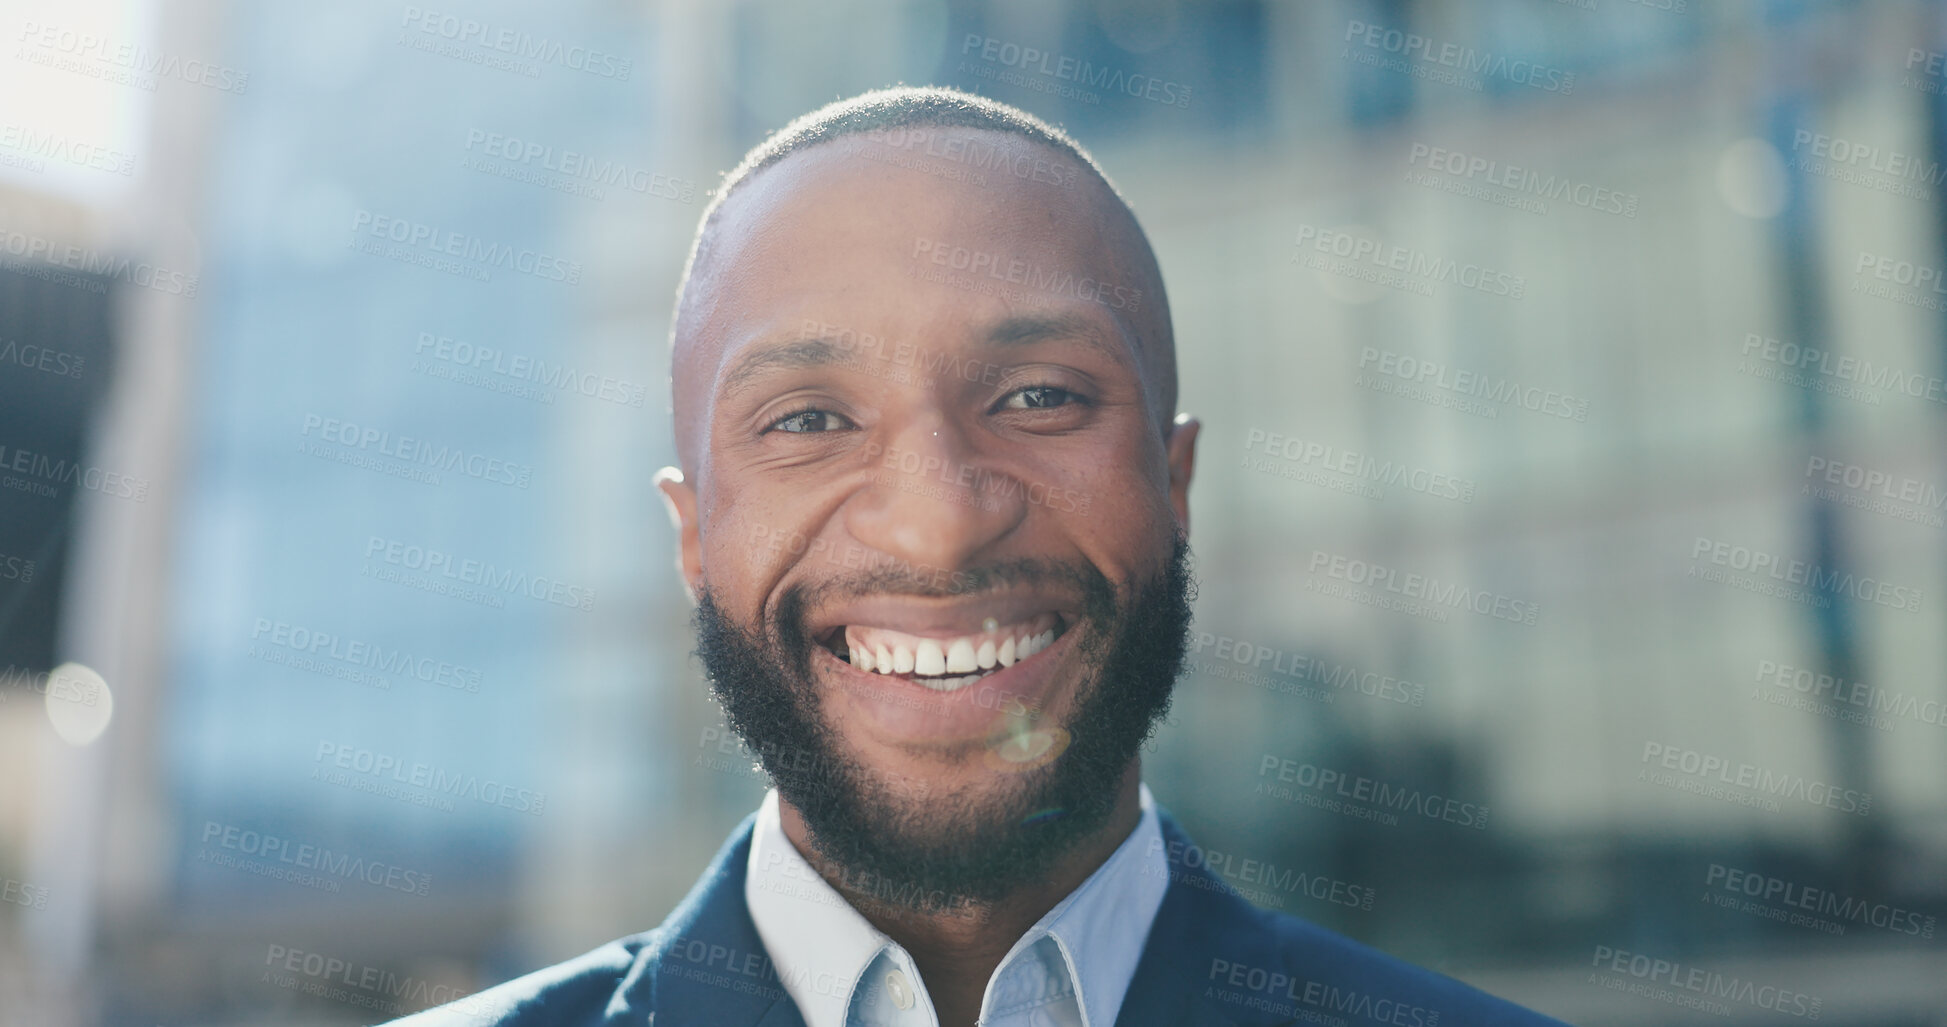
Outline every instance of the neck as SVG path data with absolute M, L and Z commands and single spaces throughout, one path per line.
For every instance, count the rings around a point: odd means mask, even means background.
M 975 1024 L 987 982 L 1017 940 L 1100 867 L 1128 837 L 1140 821 L 1140 762 L 1133 759 L 1118 784 L 1115 803 L 1104 825 L 1084 837 L 1043 872 L 998 900 L 937 910 L 917 910 L 891 906 L 843 886 L 848 877 L 820 856 L 797 809 L 780 800 L 780 817 L 784 833 L 798 851 L 869 922 L 912 954 L 943 1027 Z

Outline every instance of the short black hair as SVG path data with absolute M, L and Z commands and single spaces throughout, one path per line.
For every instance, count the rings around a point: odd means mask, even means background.
M 738 186 L 759 171 L 805 148 L 851 135 L 908 128 L 972 128 L 1012 134 L 1053 148 L 1074 159 L 1120 200 L 1120 192 L 1092 156 L 1064 130 L 1011 105 L 979 95 L 945 87 L 901 86 L 872 91 L 830 103 L 796 118 L 757 144 L 724 176 L 702 214 L 677 289 L 678 314 L 690 278 L 705 250 L 718 212 Z
M 1059 150 L 1090 171 L 1120 198 L 1120 193 L 1091 155 L 1063 130 L 1013 106 L 972 93 L 949 88 L 899 86 L 865 93 L 834 102 L 798 117 L 754 147 L 724 176 L 700 222 L 699 237 L 721 204 L 745 179 L 800 149 L 854 134 L 914 127 L 971 128 L 1014 134 Z

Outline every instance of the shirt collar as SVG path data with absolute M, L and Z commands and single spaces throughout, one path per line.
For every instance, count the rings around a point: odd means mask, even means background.
M 783 985 L 798 1006 L 807 1027 L 845 1027 L 852 990 L 866 969 L 891 940 L 849 905 L 805 860 L 782 831 L 778 793 L 774 787 L 764 796 L 754 827 L 745 882 L 746 904 Z
M 845 1027 L 853 989 L 880 952 L 890 949 L 900 963 L 911 965 L 902 948 L 863 917 L 811 867 L 783 833 L 776 789 L 768 791 L 756 817 L 745 883 L 746 905 L 784 986 L 809 1027 Z M 1078 995 L 1086 1027 L 1109 1027 L 1115 1022 L 1168 885 L 1169 871 L 1153 796 L 1145 784 L 1140 786 L 1141 817 L 1135 829 L 1096 871 L 1019 938 L 988 981 L 983 999 L 983 1016 L 989 1011 L 997 982 L 1044 937 L 1054 938 Z
M 1169 871 L 1153 796 L 1145 784 L 1139 786 L 1141 817 L 1135 829 L 1094 873 L 1043 917 L 1017 944 L 1000 966 L 1004 968 L 1043 932 L 1058 942 L 1080 997 L 1086 1027 L 1111 1027 L 1117 1018 L 1169 882 Z

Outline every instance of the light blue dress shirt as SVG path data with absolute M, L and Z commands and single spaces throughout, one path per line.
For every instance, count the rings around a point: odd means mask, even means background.
M 1110 1027 L 1115 1022 L 1170 879 L 1153 797 L 1143 785 L 1140 823 L 1101 867 L 1019 938 L 986 984 L 979 1021 L 983 1027 Z M 939 1027 L 937 1013 L 909 953 L 874 927 L 815 872 L 782 831 L 777 791 L 771 790 L 758 811 L 745 881 L 746 904 L 778 975 L 809 1027 Z

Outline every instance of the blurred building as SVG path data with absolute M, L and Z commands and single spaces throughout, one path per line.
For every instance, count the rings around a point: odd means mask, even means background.
M 1947 1023 L 1939 944 L 1915 929 L 1947 907 L 1947 635 L 1939 626 L 1947 505 L 1938 278 L 1945 166 L 1939 9 L 1926 4 L 1585 2 L 964 2 L 472 4 L 463 12 L 363 0 L 350 4 L 20 5 L 0 65 L 0 335 L 87 360 L 68 377 L 0 356 L 0 441 L 143 482 L 141 500 L 80 481 L 1 489 L 0 558 L 46 552 L 39 585 L 0 578 L 0 649 L 13 665 L 0 725 L 0 1024 L 372 1023 L 656 925 L 764 789 L 703 692 L 653 471 L 671 460 L 665 366 L 669 305 L 694 224 L 719 173 L 766 133 L 823 101 L 900 81 L 970 88 L 1064 124 L 1096 153 L 1141 217 L 1164 265 L 1178 341 L 1183 406 L 1206 422 L 1193 502 L 1200 593 L 1193 669 L 1146 763 L 1149 783 L 1245 894 L 1581 1024 L 1767 1023 L 1786 1013 L 1733 999 L 1716 1015 L 1624 990 L 1642 981 L 1602 960 L 1632 952 L 1818 998 L 1823 1020 L 1862 1027 Z M 1832 894 L 1889 920 L 1781 921 L 1730 886 L 1730 875 Z M 59 726 L 83 676 L 97 671 L 113 703 L 97 739 Z M 1706 758 L 1785 781 L 1771 794 L 1692 771 Z M 1344 802 L 1326 780 L 1373 782 L 1405 803 Z

